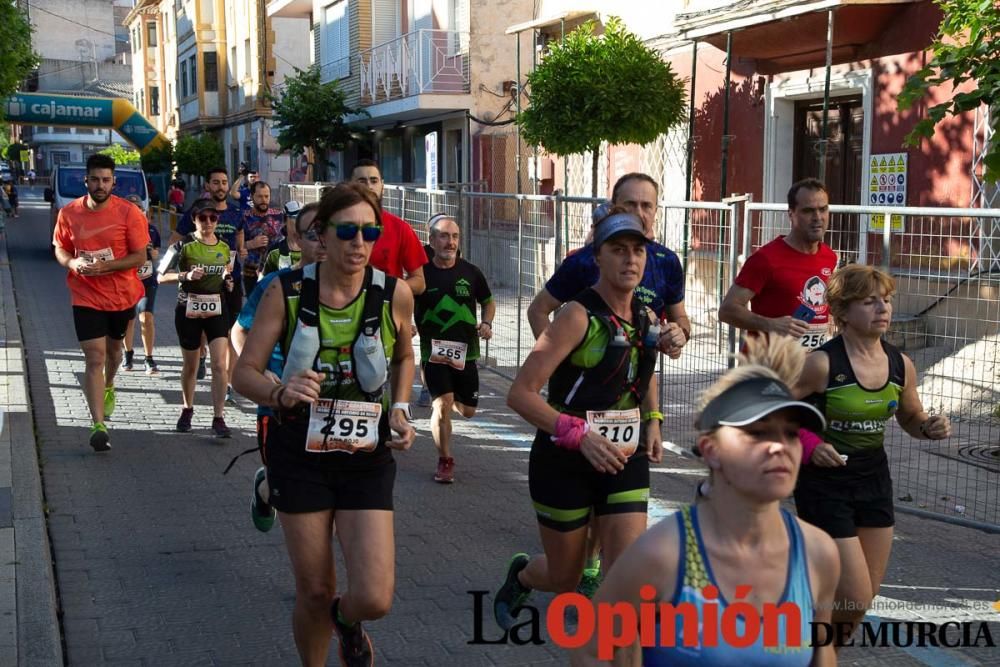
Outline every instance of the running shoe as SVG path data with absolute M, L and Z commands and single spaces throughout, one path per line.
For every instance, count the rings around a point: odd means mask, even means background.
M 102 423 L 95 423 L 90 432 L 89 443 L 95 452 L 105 452 L 110 450 L 111 446 L 108 432 L 106 426 Z
M 133 371 L 133 363 L 134 351 L 126 350 L 124 353 L 123 359 L 121 364 L 121 368 L 126 371 Z
M 144 362 L 144 367 L 146 375 L 149 376 L 158 375 L 159 371 L 158 367 L 155 361 L 152 357 L 147 357 Z
M 600 566 L 600 562 L 598 559 L 596 567 L 584 569 L 581 579 L 575 591 L 591 600 L 603 581 Z
M 426 387 L 422 387 L 419 395 L 417 403 L 418 407 L 430 407 L 431 403 L 431 397 Z
M 508 631 L 513 626 L 515 621 L 514 614 L 528 599 L 533 589 L 523 586 L 518 579 L 518 573 L 526 567 L 530 560 L 527 553 L 518 553 L 513 556 L 509 563 L 505 580 L 495 595 L 493 604 L 495 620 L 503 630 Z
M 201 357 L 199 361 L 196 378 L 198 380 L 204 380 L 207 374 L 206 361 L 206 357 Z
M 233 390 L 231 385 L 228 385 L 227 388 L 225 401 L 227 405 L 235 406 L 237 405 L 236 401 L 233 395 Z
M 350 626 L 343 623 L 338 616 L 340 597 L 336 597 L 333 602 L 331 608 L 331 615 L 339 642 L 339 651 L 341 666 L 346 667 L 370 667 L 374 665 L 373 647 L 370 638 L 359 621 Z
M 454 466 L 454 460 L 450 457 L 439 457 L 436 474 L 434 476 L 434 481 L 444 484 L 449 484 L 454 482 L 454 476 L 453 472 Z
M 111 387 L 106 387 L 104 393 L 104 415 L 105 419 L 109 419 L 112 415 L 116 406 L 116 398 L 115 389 L 112 385 Z
M 176 431 L 185 433 L 191 431 L 193 414 L 193 408 L 183 408 L 176 425 Z
M 212 427 L 215 437 L 220 438 L 231 438 L 231 429 L 227 426 L 223 417 L 214 417 L 212 423 Z
M 266 468 L 262 466 L 256 471 L 253 482 L 253 487 L 250 506 L 252 519 L 256 529 L 262 532 L 267 532 L 272 529 L 275 521 L 276 512 L 274 508 L 264 501 L 259 494 L 259 486 L 266 480 Z

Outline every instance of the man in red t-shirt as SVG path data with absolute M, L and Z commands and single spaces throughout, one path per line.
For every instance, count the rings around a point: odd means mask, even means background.
M 824 183 L 811 178 L 799 181 L 792 185 L 788 193 L 790 232 L 765 245 L 749 257 L 720 306 L 719 319 L 723 322 L 746 330 L 766 332 L 798 337 L 805 348 L 814 349 L 827 341 L 829 315 L 826 300 L 826 284 L 837 263 L 837 255 L 823 241 L 829 222 L 829 199 Z
M 109 451 L 110 441 L 104 420 L 112 414 L 115 404 L 114 378 L 122 357 L 122 343 L 129 321 L 134 317 L 135 307 L 145 291 L 136 269 L 145 261 L 150 238 L 147 222 L 140 209 L 129 202 L 111 194 L 114 183 L 115 161 L 107 155 L 94 154 L 88 158 L 86 166 L 86 186 L 88 194 L 74 201 L 59 211 L 53 238 L 56 259 L 69 271 L 67 281 L 71 296 L 75 328 L 85 359 L 84 391 L 93 420 L 89 443 L 95 451 Z
M 425 289 L 423 266 L 427 263 L 427 257 L 423 247 L 411 227 L 402 219 L 383 209 L 381 213 L 383 230 L 379 238 L 375 243 L 369 261 L 371 265 L 392 276 L 405 280 L 415 296 L 423 293 Z M 381 202 L 384 184 L 377 164 L 372 160 L 364 159 L 357 163 L 351 173 L 351 180 L 366 186 L 375 193 Z

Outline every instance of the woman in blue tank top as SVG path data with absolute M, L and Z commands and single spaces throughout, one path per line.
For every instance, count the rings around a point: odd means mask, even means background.
M 792 392 L 822 409 L 828 425 L 807 457 L 794 492 L 798 517 L 823 530 L 835 540 L 841 560 L 841 580 L 837 585 L 835 623 L 860 623 L 880 587 L 891 554 L 894 520 L 892 485 L 884 442 L 887 422 L 894 416 L 902 428 L 914 438 L 942 439 L 950 436 L 950 423 L 945 416 L 929 416 L 919 400 L 914 362 L 882 339 L 891 324 L 894 281 L 890 275 L 869 266 L 854 264 L 838 269 L 829 280 L 827 298 L 831 315 L 842 333 L 807 356 L 804 370 Z
M 574 665 L 606 665 L 611 658 L 608 635 L 637 625 L 643 665 L 771 667 L 792 667 L 836 664 L 831 647 L 812 648 L 811 622 L 829 622 L 832 599 L 840 571 L 836 547 L 825 533 L 796 519 L 778 505 L 793 491 L 802 453 L 797 429 L 823 427 L 823 417 L 813 406 L 793 399 L 786 385 L 800 373 L 805 353 L 794 339 L 754 337 L 747 342 L 741 366 L 727 373 L 701 397 L 696 426 L 699 432 L 696 449 L 710 470 L 710 492 L 693 507 L 685 508 L 654 526 L 622 554 L 595 597 L 598 624 L 591 641 L 574 655 Z M 600 628 L 601 605 L 617 604 L 616 613 L 632 607 L 637 615 L 614 628 Z M 635 644 L 614 655 L 615 664 L 626 664 Z

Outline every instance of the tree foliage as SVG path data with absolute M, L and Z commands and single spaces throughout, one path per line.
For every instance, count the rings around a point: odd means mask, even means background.
M 627 30 L 619 18 L 609 16 L 603 36 L 595 36 L 595 23 L 589 21 L 565 37 L 564 43 L 554 42 L 538 66 L 528 77 L 530 106 L 520 114 L 518 119 L 526 142 L 540 145 L 548 152 L 563 155 L 586 152 L 593 153 L 593 193 L 596 197 L 598 153 L 602 142 L 647 144 L 685 118 L 685 85 L 658 53 L 641 42 L 637 36 Z
M 918 146 L 923 139 L 933 136 L 935 126 L 948 116 L 958 115 L 977 108 L 982 104 L 992 105 L 991 122 L 994 138 L 985 161 L 987 168 L 986 179 L 993 181 L 1000 179 L 1000 4 L 993 0 L 935 0 L 944 13 L 936 38 L 930 49 L 934 54 L 928 64 L 908 79 L 897 100 L 899 109 L 905 111 L 927 96 L 931 89 L 947 83 L 955 88 L 948 100 L 929 107 L 924 118 L 920 119 L 904 140 L 908 146 Z M 957 92 L 958 88 L 970 82 L 976 86 L 972 91 Z
M 203 176 L 208 169 L 225 164 L 224 150 L 222 144 L 210 134 L 200 134 L 195 136 L 187 135 L 179 138 L 173 151 L 173 157 L 179 173 L 195 176 Z
M 3 154 L 5 158 L 12 163 L 17 163 L 21 162 L 21 152 L 29 150 L 28 146 L 21 143 L 13 142 L 15 143 L 9 143 L 5 149 Z
M 314 65 L 305 71 L 296 68 L 294 76 L 286 77 L 278 95 L 267 95 L 273 110 L 279 152 L 296 154 L 311 152 L 315 174 L 314 179 L 322 180 L 327 164 L 326 155 L 328 151 L 341 151 L 352 138 L 352 130 L 344 118 L 349 115 L 368 116 L 363 108 L 354 108 L 347 104 L 346 95 L 336 82 L 321 83 L 321 71 L 319 66 Z
M 31 36 L 32 28 L 25 11 L 17 7 L 14 2 L 7 0 L 0 3 L 0 64 L 0 97 L 5 97 L 17 91 L 28 74 L 38 66 L 39 58 L 32 48 Z
M 173 166 L 173 145 L 166 142 L 162 148 L 153 149 L 141 155 L 141 165 L 144 171 L 148 173 L 168 173 L 172 172 Z
M 130 150 L 118 144 L 113 144 L 97 152 L 101 154 L 107 155 L 113 158 L 117 166 L 130 166 L 140 164 L 140 155 L 138 151 Z

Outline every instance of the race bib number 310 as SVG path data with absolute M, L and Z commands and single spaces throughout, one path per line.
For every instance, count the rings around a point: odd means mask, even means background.
M 186 317 L 191 318 L 207 318 L 217 316 L 222 314 L 221 296 L 218 294 L 195 294 L 191 293 L 187 295 Z
M 358 451 L 371 451 L 376 448 L 378 441 L 378 429 L 382 408 L 381 404 L 355 401 L 338 401 L 331 399 L 318 399 L 311 408 L 306 446 L 306 451 L 316 453 L 344 452 L 351 454 Z
M 628 410 L 587 411 L 587 420 L 591 429 L 615 444 L 626 456 L 630 456 L 638 449 L 640 429 L 640 412 L 638 407 Z
M 467 343 L 433 339 L 431 346 L 430 362 L 448 365 L 458 370 L 465 369 L 467 351 L 468 347 Z

